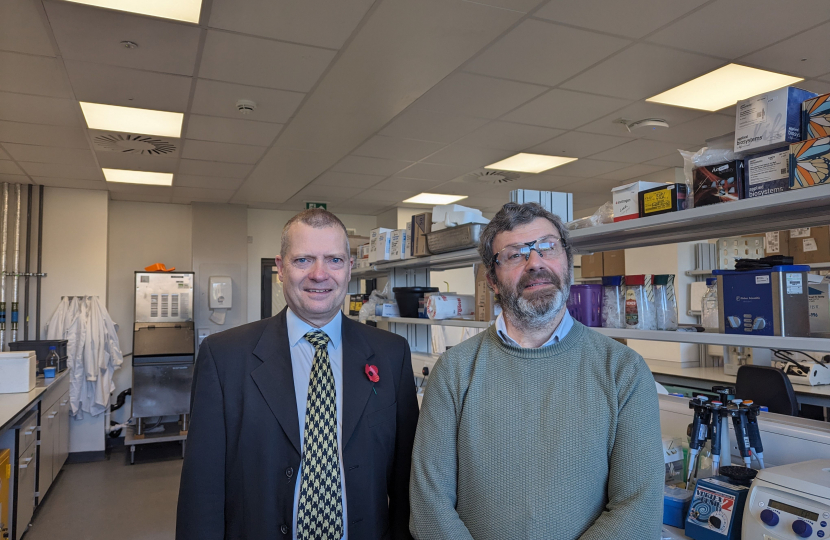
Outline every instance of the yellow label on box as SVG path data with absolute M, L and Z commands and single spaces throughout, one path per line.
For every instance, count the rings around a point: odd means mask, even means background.
M 644 194 L 643 198 L 644 206 L 643 210 L 645 214 L 672 209 L 672 190 L 666 189 Z

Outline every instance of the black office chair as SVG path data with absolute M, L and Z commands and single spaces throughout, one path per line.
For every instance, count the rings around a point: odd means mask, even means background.
M 799 412 L 799 406 L 791 382 L 783 371 L 777 368 L 749 365 L 743 365 L 738 369 L 736 385 L 737 397 L 744 400 L 751 400 L 759 405 L 766 406 L 771 413 L 798 416 Z

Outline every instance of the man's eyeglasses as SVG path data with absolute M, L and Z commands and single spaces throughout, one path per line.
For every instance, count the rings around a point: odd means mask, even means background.
M 532 251 L 536 251 L 541 258 L 554 258 L 564 251 L 565 247 L 564 241 L 560 238 L 543 238 L 526 243 L 510 245 L 504 248 L 494 255 L 494 263 L 504 268 L 513 268 L 528 261 Z

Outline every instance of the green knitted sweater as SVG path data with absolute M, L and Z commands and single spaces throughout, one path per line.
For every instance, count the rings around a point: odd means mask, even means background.
M 576 322 L 562 341 L 544 348 L 526 349 L 505 345 L 497 336 L 494 326 L 446 352 L 430 375 L 421 410 L 414 447 L 411 480 L 411 532 L 416 539 L 479 540 L 545 539 L 648 540 L 659 538 L 662 519 L 663 466 L 658 402 L 654 380 L 644 361 L 636 352 Z

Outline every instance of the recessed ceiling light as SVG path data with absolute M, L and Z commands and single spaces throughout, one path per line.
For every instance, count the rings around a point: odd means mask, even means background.
M 79 102 L 89 128 L 94 129 L 180 138 L 184 113 L 179 113 L 83 102 Z
M 72 2 L 109 9 L 128 12 L 157 17 L 182 21 L 198 24 L 202 0 L 74 0 L 68 0 Z
M 422 193 L 403 201 L 403 203 L 410 203 L 425 204 L 440 205 L 449 204 L 467 198 L 467 196 L 459 195 L 436 194 L 432 193 Z
M 740 100 L 790 85 L 804 79 L 734 64 L 730 64 L 648 99 L 645 101 L 681 107 L 711 111 L 716 111 L 735 104 Z
M 511 157 L 493 164 L 485 166 L 486 169 L 494 169 L 530 173 L 539 173 L 565 164 L 577 160 L 577 158 L 555 156 L 523 153 L 519 153 Z
M 103 168 L 102 170 L 104 174 L 106 181 L 110 182 L 167 186 L 172 186 L 173 173 L 165 173 Z

